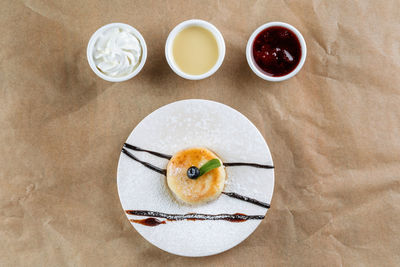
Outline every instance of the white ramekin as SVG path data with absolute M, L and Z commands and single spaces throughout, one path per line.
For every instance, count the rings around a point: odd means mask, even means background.
M 286 80 L 296 75 L 300 70 L 303 66 L 306 58 L 307 50 L 305 40 L 301 34 L 296 28 L 289 24 L 281 22 L 269 22 L 259 27 L 253 32 L 248 41 L 246 49 L 246 55 L 247 61 L 250 67 L 256 75 L 265 80 L 276 82 Z M 255 61 L 253 55 L 253 43 L 258 34 L 265 29 L 274 26 L 278 26 L 286 28 L 292 31 L 297 37 L 300 43 L 301 49 L 301 56 L 300 61 L 296 68 L 291 72 L 286 75 L 278 77 L 275 77 L 268 75 L 260 70 Z
M 178 75 L 186 79 L 193 80 L 198 80 L 206 78 L 210 76 L 216 72 L 219 68 L 224 60 L 225 54 L 225 43 L 222 35 L 218 29 L 213 25 L 207 21 L 196 19 L 192 19 L 183 22 L 177 25 L 170 33 L 167 39 L 165 47 L 165 53 L 166 59 L 169 65 L 174 72 Z M 174 60 L 172 52 L 173 42 L 177 34 L 184 29 L 191 26 L 197 26 L 202 27 L 210 31 L 216 39 L 218 47 L 218 58 L 216 64 L 207 72 L 203 74 L 199 75 L 194 75 L 188 74 L 182 71 L 177 65 Z
M 114 82 L 120 82 L 128 80 L 135 76 L 140 72 L 144 65 L 146 61 L 147 57 L 147 48 L 146 43 L 143 37 L 138 30 L 131 26 L 127 24 L 123 23 L 112 23 L 105 25 L 97 30 L 91 37 L 88 44 L 87 49 L 87 58 L 90 66 L 94 73 L 101 78 L 107 81 Z M 116 27 L 128 29 L 137 37 L 140 43 L 142 49 L 142 53 L 141 60 L 139 64 L 135 70 L 129 74 L 125 76 L 118 77 L 114 77 L 108 76 L 102 72 L 97 68 L 93 58 L 93 54 L 94 46 L 99 36 L 105 31 L 114 27 Z

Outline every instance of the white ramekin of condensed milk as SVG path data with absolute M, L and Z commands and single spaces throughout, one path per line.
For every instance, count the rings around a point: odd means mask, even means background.
M 184 78 L 192 80 L 198 80 L 206 78 L 210 76 L 216 72 L 222 64 L 225 56 L 225 43 L 222 35 L 216 27 L 210 23 L 203 20 L 194 19 L 183 22 L 176 26 L 170 33 L 167 39 L 165 47 L 165 55 L 168 63 L 172 70 L 178 75 Z

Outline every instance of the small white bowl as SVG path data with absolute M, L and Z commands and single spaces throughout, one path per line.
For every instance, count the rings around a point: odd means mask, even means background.
M 250 37 L 247 44 L 246 51 L 246 55 L 247 61 L 250 67 L 256 75 L 265 80 L 276 82 L 286 80 L 296 75 L 300 70 L 303 66 L 306 58 L 307 50 L 305 40 L 301 34 L 296 28 L 289 24 L 281 22 L 270 22 L 263 25 L 256 29 Z M 255 62 L 252 49 L 254 41 L 258 34 L 262 31 L 273 26 L 278 26 L 286 28 L 292 31 L 297 37 L 300 43 L 301 49 L 301 56 L 300 61 L 296 68 L 291 72 L 286 75 L 278 77 L 274 77 L 262 72 Z
M 222 35 L 218 29 L 213 25 L 207 21 L 196 19 L 191 19 L 183 22 L 177 25 L 170 33 L 167 39 L 165 47 L 165 53 L 166 59 L 169 65 L 174 72 L 178 75 L 186 79 L 193 80 L 198 80 L 206 78 L 210 76 L 216 72 L 222 64 L 225 54 L 226 49 L 224 40 Z M 218 47 L 218 58 L 216 64 L 207 72 L 203 74 L 199 75 L 194 75 L 188 74 L 182 71 L 177 65 L 173 57 L 172 49 L 174 40 L 178 33 L 184 29 L 192 26 L 197 26 L 202 27 L 210 31 L 216 39 Z
M 91 37 L 88 44 L 87 49 L 87 58 L 90 66 L 94 73 L 101 78 L 107 81 L 114 82 L 120 82 L 128 80 L 135 76 L 140 72 L 144 65 L 146 61 L 147 57 L 147 48 L 146 43 L 143 37 L 138 30 L 131 26 L 127 24 L 123 23 L 112 23 L 105 25 L 98 29 Z M 118 77 L 114 77 L 108 76 L 99 70 L 96 65 L 93 58 L 93 54 L 94 46 L 97 40 L 101 34 L 105 31 L 114 27 L 116 27 L 128 29 L 132 32 L 139 41 L 142 49 L 142 54 L 140 63 L 134 71 L 125 76 Z

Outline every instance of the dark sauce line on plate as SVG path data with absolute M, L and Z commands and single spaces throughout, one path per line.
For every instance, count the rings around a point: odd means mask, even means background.
M 142 219 L 136 220 L 134 219 L 130 219 L 131 222 L 140 224 L 152 227 L 157 226 L 161 224 L 166 224 L 166 222 L 164 221 L 159 220 L 155 218 L 148 218 L 146 219 Z
M 147 152 L 148 153 L 159 157 L 162 158 L 168 159 L 168 160 L 172 158 L 172 156 L 170 155 L 165 154 L 149 150 L 143 149 L 133 145 L 126 143 L 124 143 L 124 147 L 137 151 Z
M 246 166 L 258 168 L 272 169 L 275 167 L 271 165 L 266 165 L 255 163 L 235 162 L 231 162 L 233 163 L 224 163 L 222 164 L 226 167 L 241 166 Z M 149 153 L 156 156 L 170 160 L 172 157 L 173 156 L 169 155 L 153 151 L 140 148 L 136 146 L 126 143 L 124 143 L 124 147 L 137 151 L 140 151 Z
M 234 198 L 251 203 L 268 209 L 270 208 L 270 204 L 263 202 L 257 200 L 249 197 L 243 196 L 239 194 L 232 192 L 222 192 L 222 194 L 224 194 L 230 197 Z
M 126 150 L 127 149 L 122 148 L 122 152 L 132 159 L 140 163 L 146 167 L 165 176 L 166 176 L 166 169 L 162 169 L 147 162 L 141 160 L 137 158 L 132 154 Z
M 274 166 L 270 165 L 266 165 L 254 163 L 235 162 L 231 162 L 233 163 L 224 163 L 222 164 L 226 167 L 241 166 L 246 166 L 258 168 L 273 169 L 274 169 Z
M 126 210 L 125 212 L 130 215 L 143 216 L 153 217 L 166 219 L 169 221 L 196 220 L 225 220 L 231 222 L 243 222 L 249 220 L 262 220 L 266 216 L 260 215 L 248 215 L 240 213 L 230 214 L 218 214 L 214 215 L 206 214 L 195 213 L 181 214 L 170 214 L 159 212 L 143 210 Z

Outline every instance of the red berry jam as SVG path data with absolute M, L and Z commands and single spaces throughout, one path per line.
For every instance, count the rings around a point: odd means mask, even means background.
M 258 34 L 253 43 L 253 56 L 257 66 L 266 74 L 270 76 L 277 77 L 283 76 L 288 74 L 296 68 L 300 61 L 302 52 L 300 43 L 296 35 L 290 30 L 286 28 L 278 26 L 274 26 L 265 29 Z

